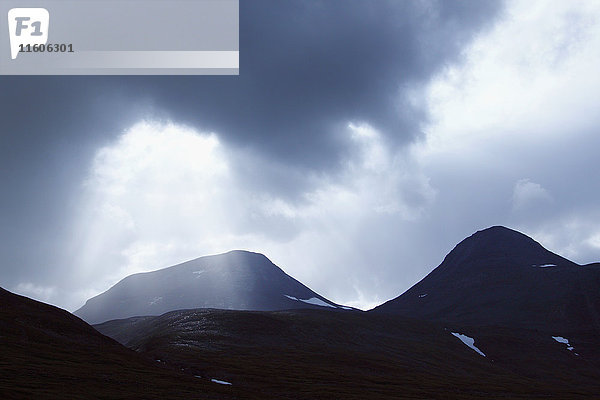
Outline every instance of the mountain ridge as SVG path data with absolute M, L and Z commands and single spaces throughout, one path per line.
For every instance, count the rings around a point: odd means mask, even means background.
M 507 399 L 586 399 L 599 390 L 600 366 L 597 361 L 597 342 L 568 337 L 569 344 L 575 347 L 576 354 L 546 332 L 510 328 L 469 329 L 382 313 L 329 312 L 325 310 L 303 309 L 280 311 L 253 311 L 194 309 L 173 311 L 159 316 L 133 318 L 109 321 L 94 327 L 134 350 L 196 374 L 221 377 L 234 386 L 259 393 L 261 399 L 399 399 Z M 477 352 L 456 335 L 473 340 L 482 353 Z
M 157 399 L 171 398 L 176 399 L 218 399 L 235 397 L 213 385 L 206 379 L 198 379 L 171 368 L 167 368 L 123 346 L 113 339 L 102 334 L 79 318 L 63 309 L 0 289 L 0 399 L 32 399 L 36 398 L 53 399 L 83 399 L 96 398 L 113 399 L 134 398 Z

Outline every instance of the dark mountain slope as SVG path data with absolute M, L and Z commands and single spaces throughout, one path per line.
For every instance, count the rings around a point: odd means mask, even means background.
M 100 331 L 117 339 L 151 359 L 158 358 L 194 374 L 217 377 L 248 393 L 254 393 L 261 399 L 497 399 L 588 399 L 600 392 L 600 369 L 583 356 L 577 356 L 564 345 L 538 332 L 512 328 L 466 331 L 454 331 L 441 324 L 414 320 L 388 314 L 299 310 L 268 312 L 199 309 L 174 311 L 157 317 L 142 317 L 111 321 L 94 326 Z M 461 342 L 452 332 L 472 335 L 486 356 L 481 356 Z
M 264 255 L 245 251 L 232 251 L 224 254 L 203 257 L 171 267 L 151 272 L 135 274 L 125 278 L 105 292 L 87 301 L 75 314 L 90 323 L 98 323 L 113 319 L 150 315 L 160 315 L 169 311 L 193 308 L 208 308 L 250 310 L 279 310 L 299 308 L 343 308 L 319 295 L 285 273 Z
M 581 266 L 547 250 L 532 239 L 516 231 L 503 227 L 492 227 L 474 234 L 457 245 L 437 268 L 402 295 L 375 308 L 372 312 L 381 312 L 455 324 L 479 326 L 491 325 L 537 329 L 559 333 L 586 332 L 600 332 L 600 269 L 597 264 Z
M 195 378 L 142 357 L 111 339 L 101 334 L 81 320 L 64 310 L 17 295 L 0 288 L 0 399 L 88 399 L 92 398 L 113 399 L 134 398 L 157 399 L 207 399 L 233 398 L 231 392 L 206 380 Z

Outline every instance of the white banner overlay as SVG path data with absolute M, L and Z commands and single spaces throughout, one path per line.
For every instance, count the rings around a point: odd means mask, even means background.
M 0 36 L 0 75 L 239 75 L 239 0 L 73 0 L 1 0 L 0 5 L 0 31 L 5 33 Z

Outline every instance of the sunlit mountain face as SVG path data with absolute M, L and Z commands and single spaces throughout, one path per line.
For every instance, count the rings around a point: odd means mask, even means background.
M 285 273 L 262 254 L 240 251 L 232 251 L 224 254 L 203 257 L 172 267 L 152 272 L 130 275 L 105 292 L 87 301 L 75 314 L 90 323 L 99 323 L 109 320 L 136 316 L 159 315 L 169 311 L 196 308 L 207 308 L 245 310 L 280 310 L 302 308 L 323 308 L 333 310 L 352 310 L 352 308 L 338 305 L 324 298 Z

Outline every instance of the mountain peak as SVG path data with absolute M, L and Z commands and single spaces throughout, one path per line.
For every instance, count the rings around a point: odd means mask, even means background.
M 345 308 L 326 299 L 291 277 L 262 254 L 243 250 L 234 250 L 226 253 L 202 257 L 170 267 L 150 272 L 140 273 L 128 276 L 105 292 L 87 301 L 75 314 L 92 324 L 114 319 L 146 315 L 160 315 L 169 311 L 196 308 L 208 308 L 250 310 L 281 310 L 299 308 Z
M 537 242 L 530 237 L 516 230 L 501 226 L 493 226 L 476 232 L 461 242 L 472 242 L 477 241 L 477 245 L 488 244 L 498 246 L 502 246 L 507 244 L 524 243 L 531 245 L 541 246 Z
M 446 257 L 440 267 L 444 266 L 453 265 L 457 266 L 469 264 L 474 261 L 506 259 L 511 259 L 510 264 L 521 264 L 516 261 L 525 259 L 530 260 L 534 259 L 542 263 L 554 261 L 557 256 L 551 253 L 537 242 L 528 236 L 515 230 L 502 226 L 491 226 L 493 227 L 478 231 L 460 242 Z
M 235 249 L 224 253 L 218 254 L 216 255 L 219 256 L 229 256 L 236 255 L 248 257 L 258 257 L 267 259 L 267 258 L 264 254 L 256 252 L 249 251 L 247 250 Z
M 526 235 L 516 230 L 500 225 L 496 225 L 476 232 L 466 239 L 465 240 L 471 239 L 482 240 L 509 241 L 526 241 L 536 243 L 533 239 Z

